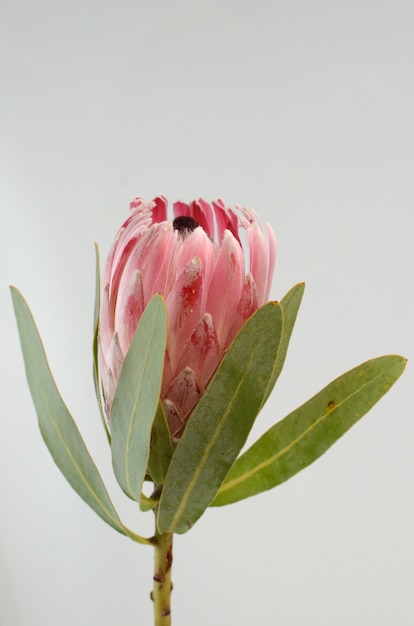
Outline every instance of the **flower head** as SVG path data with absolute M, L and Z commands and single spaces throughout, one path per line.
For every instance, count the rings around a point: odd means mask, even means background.
M 117 233 L 106 264 L 99 322 L 99 352 L 105 406 L 108 418 L 120 370 L 142 313 L 153 295 L 160 294 L 165 298 L 168 315 L 168 334 L 161 396 L 172 436 L 179 437 L 190 415 L 236 333 L 256 309 L 268 300 L 274 268 L 276 243 L 272 229 L 266 224 L 267 241 L 253 210 L 237 206 L 235 210 L 227 208 L 220 199 L 210 204 L 201 199 L 190 203 L 176 202 L 173 206 L 174 221 L 167 220 L 167 199 L 161 196 L 147 203 L 136 197 L 131 204 L 131 214 Z M 246 235 L 246 256 L 241 239 L 243 230 Z

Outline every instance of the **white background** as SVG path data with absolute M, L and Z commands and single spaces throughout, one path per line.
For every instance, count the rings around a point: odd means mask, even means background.
M 395 351 L 413 359 L 414 49 L 414 5 L 410 0 L 292 1 L 99 1 L 4 0 L 0 9 L 0 152 L 1 373 L 0 459 L 0 626 L 126 626 L 151 624 L 152 550 L 129 541 L 104 524 L 75 494 L 56 469 L 40 436 L 27 386 L 7 285 L 16 284 L 27 298 L 40 329 L 55 377 L 125 521 L 143 534 L 152 532 L 152 514 L 141 515 L 124 498 L 112 477 L 110 458 L 94 399 L 90 352 L 94 283 L 94 241 L 99 242 L 103 258 L 135 195 L 150 198 L 163 192 L 169 199 L 216 198 L 253 207 L 272 225 L 278 237 L 278 256 L 272 297 L 279 299 L 295 283 L 305 279 L 307 287 L 283 373 L 252 434 L 251 440 L 338 375 L 368 358 Z M 411 362 L 391 392 L 318 462 L 275 490 L 233 506 L 208 511 L 191 532 L 175 540 L 173 622 L 177 626 L 276 624 L 286 626 L 410 626 L 414 623 L 413 594 L 414 547 L 412 366 Z

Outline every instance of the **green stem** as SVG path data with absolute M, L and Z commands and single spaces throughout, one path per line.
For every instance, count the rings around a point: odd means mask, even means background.
M 154 581 L 153 590 L 151 595 L 154 605 L 154 622 L 155 626 L 171 626 L 171 592 L 172 588 L 171 577 L 171 573 L 173 556 L 172 552 L 173 546 L 173 533 L 167 533 L 159 534 L 157 530 L 154 540 L 155 555 L 154 556 Z

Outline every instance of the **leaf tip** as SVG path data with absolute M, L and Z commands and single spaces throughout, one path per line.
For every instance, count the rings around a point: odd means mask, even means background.
M 402 366 L 403 366 L 403 370 L 404 370 L 407 364 L 408 360 L 406 357 L 398 354 L 390 354 L 389 357 L 393 357 L 394 359 L 398 359 Z

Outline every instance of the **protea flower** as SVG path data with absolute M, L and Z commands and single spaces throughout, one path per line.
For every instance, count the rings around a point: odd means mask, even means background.
M 167 220 L 167 199 L 161 196 L 147 203 L 136 197 L 131 204 L 131 214 L 117 233 L 106 264 L 99 325 L 100 361 L 105 406 L 108 420 L 120 369 L 143 311 L 154 294 L 160 294 L 165 298 L 168 314 L 168 336 L 161 396 L 172 437 L 179 438 L 190 415 L 236 333 L 256 309 L 268 300 L 274 268 L 276 243 L 272 228 L 266 224 L 267 240 L 260 227 L 254 210 L 237 206 L 235 210 L 227 208 L 220 199 L 210 204 L 201 199 L 190 203 L 176 202 L 173 206 L 174 221 Z M 248 255 L 243 249 L 241 234 L 244 229 Z

